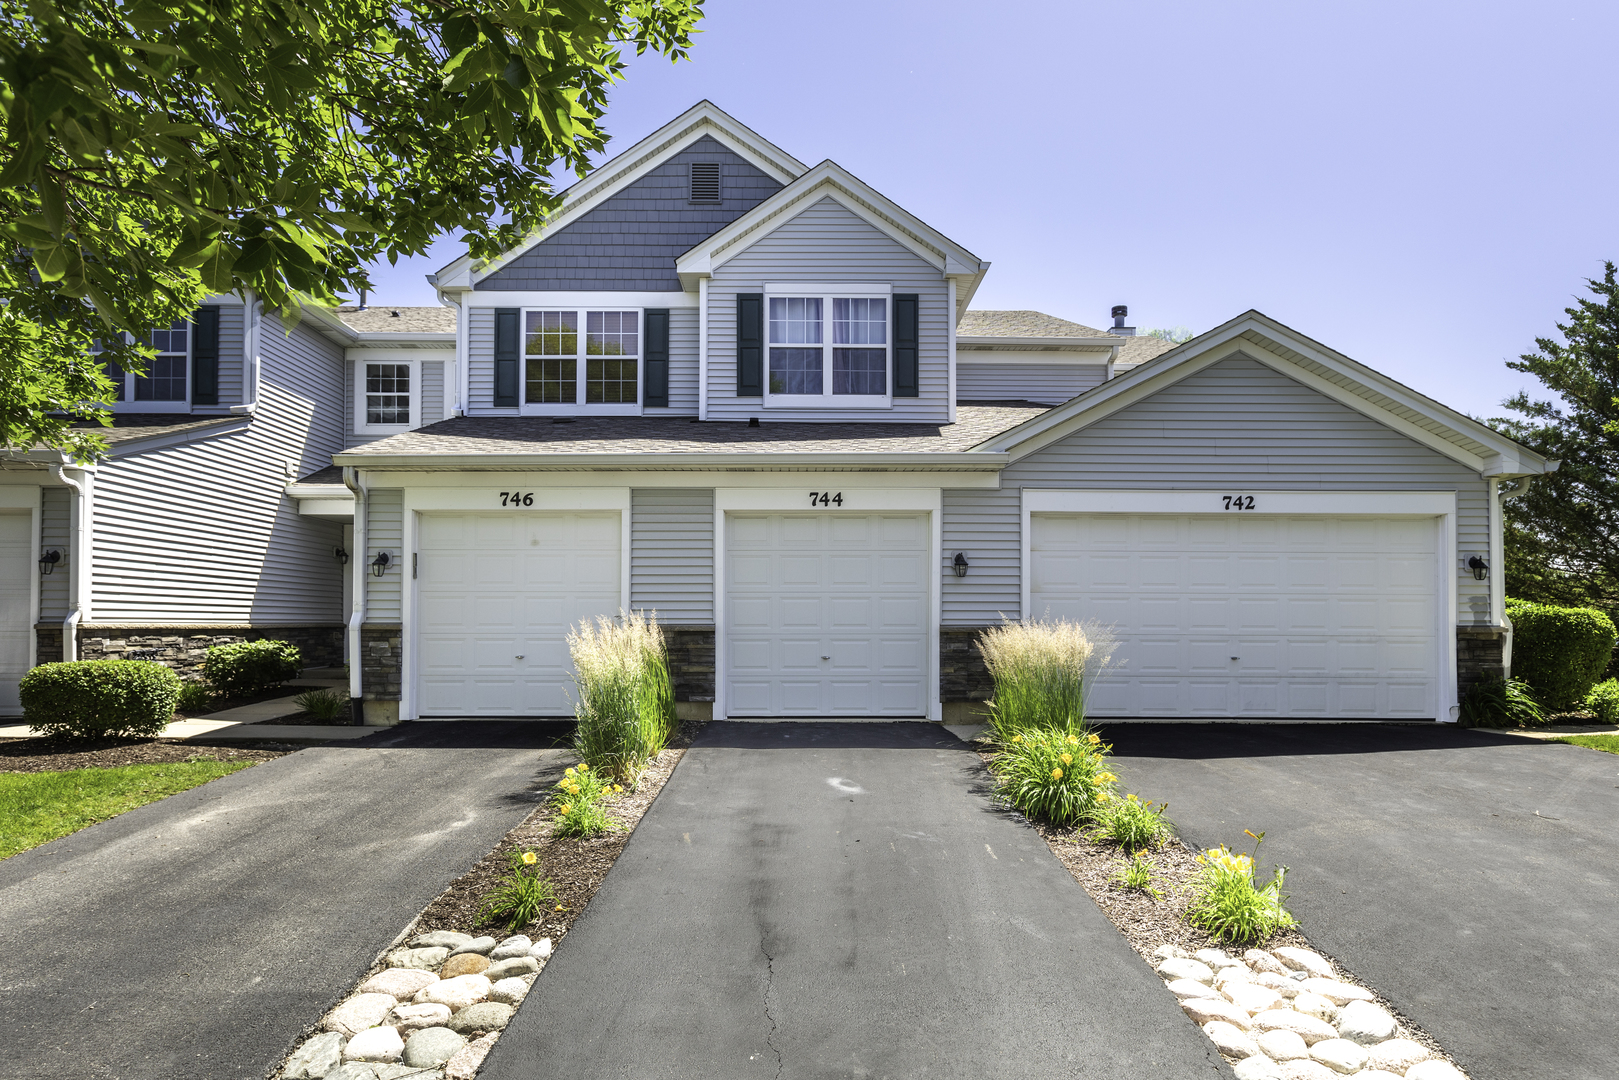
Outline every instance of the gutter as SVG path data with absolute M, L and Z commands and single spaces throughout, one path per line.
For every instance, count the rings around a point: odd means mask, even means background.
M 742 452 L 720 453 L 453 453 L 385 454 L 348 451 L 334 455 L 333 462 L 348 469 L 478 472 L 549 471 L 757 471 L 936 472 L 979 473 L 998 472 L 1009 464 L 1012 455 L 1004 452 L 892 453 L 847 452 L 814 454 L 801 452 L 750 453 Z
M 361 629 L 366 615 L 366 590 L 368 535 L 367 491 L 356 468 L 344 466 L 343 483 L 353 493 L 355 504 L 350 564 L 354 578 L 352 588 L 352 609 L 347 629 L 349 664 L 349 696 L 355 722 L 364 723 L 361 642 Z
M 89 607 L 90 554 L 88 545 L 89 487 L 89 474 L 81 469 L 81 480 L 76 480 L 67 476 L 61 463 L 50 465 L 51 475 L 73 492 L 69 570 L 69 613 L 62 623 L 62 658 L 63 662 L 77 660 L 76 632 Z

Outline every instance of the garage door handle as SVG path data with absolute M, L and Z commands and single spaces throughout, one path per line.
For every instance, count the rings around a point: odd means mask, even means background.
M 524 654 L 516 654 L 514 658 L 519 660 L 524 659 Z
M 828 655 L 822 655 L 821 658 L 823 660 L 828 660 L 832 658 Z

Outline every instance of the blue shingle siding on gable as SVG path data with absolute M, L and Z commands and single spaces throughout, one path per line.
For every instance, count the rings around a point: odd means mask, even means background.
M 682 291 L 674 266 L 675 258 L 774 194 L 782 185 L 708 135 L 703 137 L 571 224 L 552 235 L 473 287 L 481 291 Z M 694 161 L 720 164 L 722 201 L 696 205 L 689 201 L 689 164 Z

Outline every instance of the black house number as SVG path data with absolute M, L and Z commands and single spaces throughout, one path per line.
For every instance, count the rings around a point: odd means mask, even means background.
M 533 503 L 534 492 L 499 492 L 502 507 L 531 507 Z
M 811 491 L 809 497 L 811 506 L 836 506 L 841 507 L 843 503 L 842 493 L 820 492 Z
M 1251 495 L 1227 495 L 1222 497 L 1224 509 L 1231 511 L 1251 510 L 1255 509 L 1255 498 Z

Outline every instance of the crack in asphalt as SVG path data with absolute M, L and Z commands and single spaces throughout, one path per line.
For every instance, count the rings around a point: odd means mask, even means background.
M 767 1044 L 777 1058 L 777 1080 L 781 1077 L 784 1067 L 784 1062 L 780 1048 L 775 1045 L 775 1036 L 777 1032 L 777 1025 L 771 1010 L 771 997 L 773 990 L 773 971 L 774 959 L 766 948 L 766 935 L 760 934 L 760 950 L 767 962 L 767 978 L 763 1002 L 764 1013 L 771 1026 L 767 1038 Z

